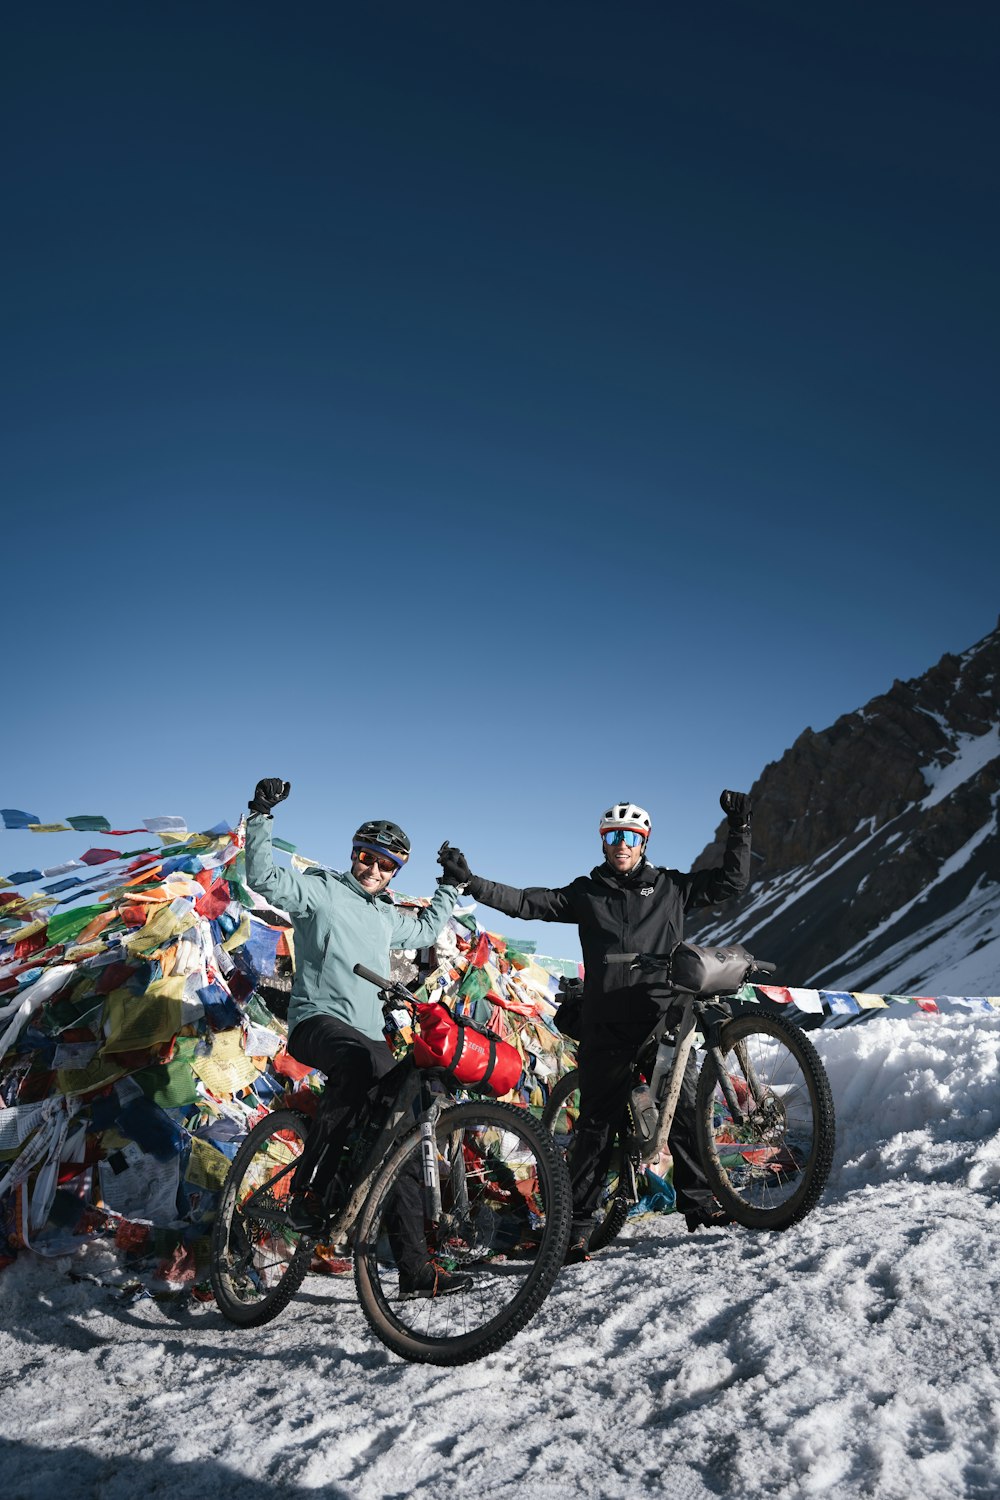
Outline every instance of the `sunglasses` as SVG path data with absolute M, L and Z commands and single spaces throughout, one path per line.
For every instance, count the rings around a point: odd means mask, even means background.
M 604 832 L 602 836 L 604 845 L 610 849 L 623 841 L 628 848 L 634 848 L 643 842 L 643 835 L 632 830 L 615 829 Z
M 383 873 L 394 874 L 400 867 L 400 863 L 389 856 L 381 856 L 365 848 L 359 848 L 354 851 L 355 857 L 361 864 L 369 868 L 376 867 Z

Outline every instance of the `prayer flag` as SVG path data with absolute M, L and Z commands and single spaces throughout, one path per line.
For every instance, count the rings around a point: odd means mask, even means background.
M 111 832 L 110 825 L 107 819 L 100 815 L 75 815 L 67 818 L 69 824 L 76 832 Z
M 2 817 L 7 830 L 24 829 L 29 828 L 31 824 L 40 822 L 38 815 L 14 809 L 0 809 L 0 817 Z
M 854 1015 L 859 1013 L 860 1007 L 853 995 L 847 992 L 831 992 L 823 990 L 819 992 L 825 1008 L 831 1015 Z
M 187 833 L 186 821 L 183 817 L 174 815 L 151 817 L 143 820 L 146 830 L 152 833 L 173 832 Z
M 84 853 L 81 857 L 81 862 L 92 866 L 120 858 L 118 850 L 108 849 L 93 848 Z
M 791 987 L 788 992 L 797 1008 L 804 1013 L 822 1014 L 823 1007 L 819 992 L 812 989 Z

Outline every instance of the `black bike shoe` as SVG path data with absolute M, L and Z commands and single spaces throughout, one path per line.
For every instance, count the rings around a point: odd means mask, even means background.
M 286 1214 L 286 1223 L 294 1232 L 315 1238 L 321 1234 L 326 1223 L 327 1217 L 314 1192 L 307 1190 L 291 1196 Z
M 570 1266 L 583 1263 L 590 1259 L 589 1251 L 590 1229 L 580 1232 L 574 1231 L 571 1235 L 563 1261 L 564 1266 Z
M 699 1210 L 684 1213 L 684 1216 L 688 1232 L 692 1233 L 701 1228 L 720 1228 L 734 1222 L 732 1217 L 725 1209 L 719 1208 L 711 1211 Z
M 429 1261 L 415 1273 L 399 1272 L 399 1294 L 402 1299 L 434 1298 L 465 1291 L 472 1287 L 473 1279 L 469 1274 L 449 1272 L 433 1261 Z

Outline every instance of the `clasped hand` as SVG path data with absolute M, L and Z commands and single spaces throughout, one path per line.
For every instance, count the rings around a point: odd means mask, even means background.
M 751 802 L 749 794 L 726 789 L 722 792 L 720 798 L 720 805 L 728 820 L 730 827 L 735 828 L 743 828 L 749 824 L 751 815 Z
M 254 796 L 248 803 L 249 811 L 270 815 L 272 808 L 288 797 L 290 790 L 290 783 L 279 778 L 269 778 L 258 781 Z

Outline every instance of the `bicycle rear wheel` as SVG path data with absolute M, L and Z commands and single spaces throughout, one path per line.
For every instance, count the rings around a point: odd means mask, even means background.
M 717 1199 L 738 1223 L 750 1228 L 782 1230 L 801 1220 L 816 1204 L 832 1165 L 835 1140 L 834 1107 L 828 1081 L 815 1047 L 796 1025 L 779 1017 L 741 1015 L 722 1027 L 720 1047 L 726 1072 L 743 1120 L 736 1124 L 724 1095 L 713 1059 L 707 1056 L 698 1080 L 696 1115 L 699 1147 L 706 1174 Z
M 608 1169 L 595 1215 L 595 1227 L 590 1237 L 589 1248 L 596 1251 L 611 1243 L 620 1233 L 627 1221 L 629 1210 L 638 1199 L 631 1189 L 631 1181 L 619 1135 L 616 1136 Z M 542 1114 L 542 1124 L 551 1132 L 562 1155 L 566 1157 L 579 1113 L 579 1071 L 574 1069 L 564 1075 L 552 1090 Z
M 567 1170 L 551 1138 L 527 1110 L 491 1101 L 473 1100 L 444 1108 L 436 1125 L 436 1157 L 442 1204 L 441 1220 L 427 1228 L 428 1257 L 446 1272 L 467 1274 L 469 1285 L 441 1296 L 406 1296 L 388 1243 L 386 1213 L 401 1178 L 413 1172 L 422 1152 L 419 1129 L 400 1142 L 378 1173 L 358 1220 L 354 1246 L 356 1287 L 366 1319 L 380 1340 L 407 1360 L 444 1365 L 463 1364 L 500 1348 L 528 1322 L 544 1301 L 563 1262 L 570 1229 L 571 1199 Z
M 252 1128 L 233 1160 L 223 1186 L 212 1236 L 211 1283 L 220 1310 L 228 1320 L 242 1326 L 256 1326 L 271 1320 L 282 1311 L 301 1284 L 311 1261 L 311 1242 L 286 1226 L 285 1219 L 293 1173 L 305 1144 L 311 1121 L 297 1111 L 279 1108 Z

